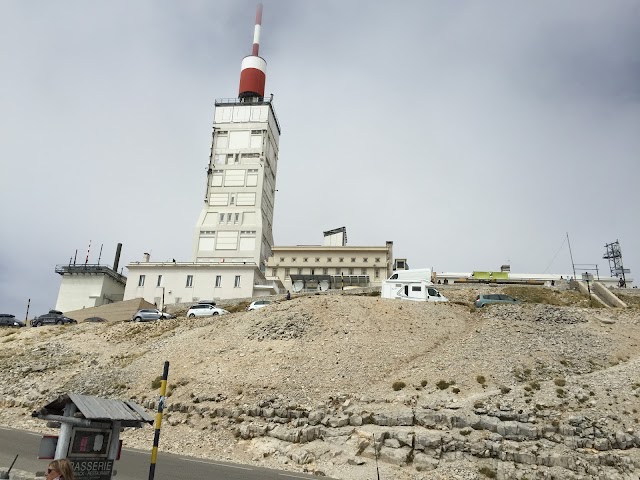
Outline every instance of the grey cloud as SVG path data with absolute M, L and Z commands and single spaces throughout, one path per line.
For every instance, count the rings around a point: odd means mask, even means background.
M 494 269 L 509 260 L 517 271 L 536 272 L 546 268 L 569 231 L 576 262 L 605 264 L 603 244 L 620 238 L 626 265 L 634 271 L 640 260 L 636 247 L 639 233 L 636 217 L 640 115 L 636 46 L 640 30 L 637 1 L 551 2 L 312 2 L 265 1 L 261 51 L 268 63 L 267 92 L 273 92 L 282 131 L 274 230 L 277 245 L 320 243 L 322 230 L 346 224 L 351 244 L 380 244 L 393 239 L 397 256 L 409 258 L 411 267 L 433 266 L 438 270 Z M 193 231 L 202 200 L 214 99 L 236 96 L 241 58 L 250 52 L 255 2 L 186 2 L 32 3 L 13 1 L 0 3 L 0 42 L 11 47 L 0 51 L 4 74 L 0 80 L 0 200 L 0 220 L 12 234 L 5 235 L 0 309 L 21 312 L 23 297 L 31 295 L 39 311 L 54 305 L 59 281 L 52 269 L 93 240 L 92 259 L 97 260 L 96 245 L 105 244 L 104 262 L 111 263 L 116 242 L 124 243 L 122 264 L 139 259 L 146 250 L 156 259 L 189 259 Z M 549 270 L 567 274 L 571 267 L 565 247 Z

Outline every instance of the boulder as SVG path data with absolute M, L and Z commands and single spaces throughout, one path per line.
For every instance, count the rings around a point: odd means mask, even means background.
M 424 471 L 433 470 L 438 467 L 439 460 L 432 457 L 423 453 L 416 453 L 413 460 L 413 464 L 414 468 L 418 471 Z

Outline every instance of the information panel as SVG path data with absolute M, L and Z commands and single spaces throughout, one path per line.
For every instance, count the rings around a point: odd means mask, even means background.
M 83 457 L 107 457 L 111 430 L 88 428 L 78 428 L 74 428 L 69 451 L 69 456 L 78 458 Z

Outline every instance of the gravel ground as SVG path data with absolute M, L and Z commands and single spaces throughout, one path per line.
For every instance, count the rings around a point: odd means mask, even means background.
M 170 361 L 168 405 L 159 448 L 209 458 L 261 464 L 299 471 L 319 471 L 336 478 L 373 478 L 370 461 L 365 468 L 342 460 L 339 453 L 331 454 L 332 443 L 326 438 L 313 466 L 297 464 L 265 440 L 236 438 L 233 422 L 211 413 L 215 408 L 246 408 L 261 404 L 308 411 L 352 404 L 375 412 L 450 406 L 471 412 L 481 402 L 486 408 L 507 403 L 515 410 L 530 411 L 535 407 L 560 416 L 584 411 L 594 418 L 615 416 L 621 425 L 635 427 L 638 421 L 640 374 L 640 317 L 638 308 L 624 311 L 530 304 L 486 307 L 477 311 L 465 303 L 473 299 L 478 289 L 442 289 L 452 302 L 444 304 L 393 301 L 368 296 L 322 295 L 295 298 L 252 312 L 241 312 L 213 318 L 177 319 L 146 323 L 85 324 L 0 331 L 0 370 L 8 373 L 0 384 L 0 425 L 46 432 L 43 421 L 31 418 L 30 413 L 62 393 L 74 392 L 113 398 L 132 399 L 150 408 L 160 393 L 150 385 L 161 374 L 164 360 Z M 466 457 L 442 463 L 428 474 L 382 462 L 383 478 L 478 478 L 478 463 Z M 125 445 L 149 449 L 153 436 L 152 427 L 125 432 Z M 557 379 L 563 380 L 566 393 L 559 397 Z M 393 382 L 403 382 L 406 386 L 394 391 Z

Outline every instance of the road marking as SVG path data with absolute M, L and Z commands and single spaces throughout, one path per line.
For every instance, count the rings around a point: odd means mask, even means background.
M 250 468 L 218 463 L 209 461 L 190 459 L 182 457 L 183 460 L 192 462 L 197 463 L 202 463 L 204 464 L 220 466 L 245 470 L 255 470 L 252 468 Z
M 21 432 L 30 435 L 38 437 L 41 437 L 47 434 L 42 433 L 36 433 L 24 430 L 22 430 L 6 427 L 1 427 L 0 425 L 0 430 L 11 431 L 19 430 Z
M 281 476 L 289 477 L 294 478 L 298 478 L 307 479 L 310 477 L 303 477 L 295 475 L 283 474 L 278 474 Z

